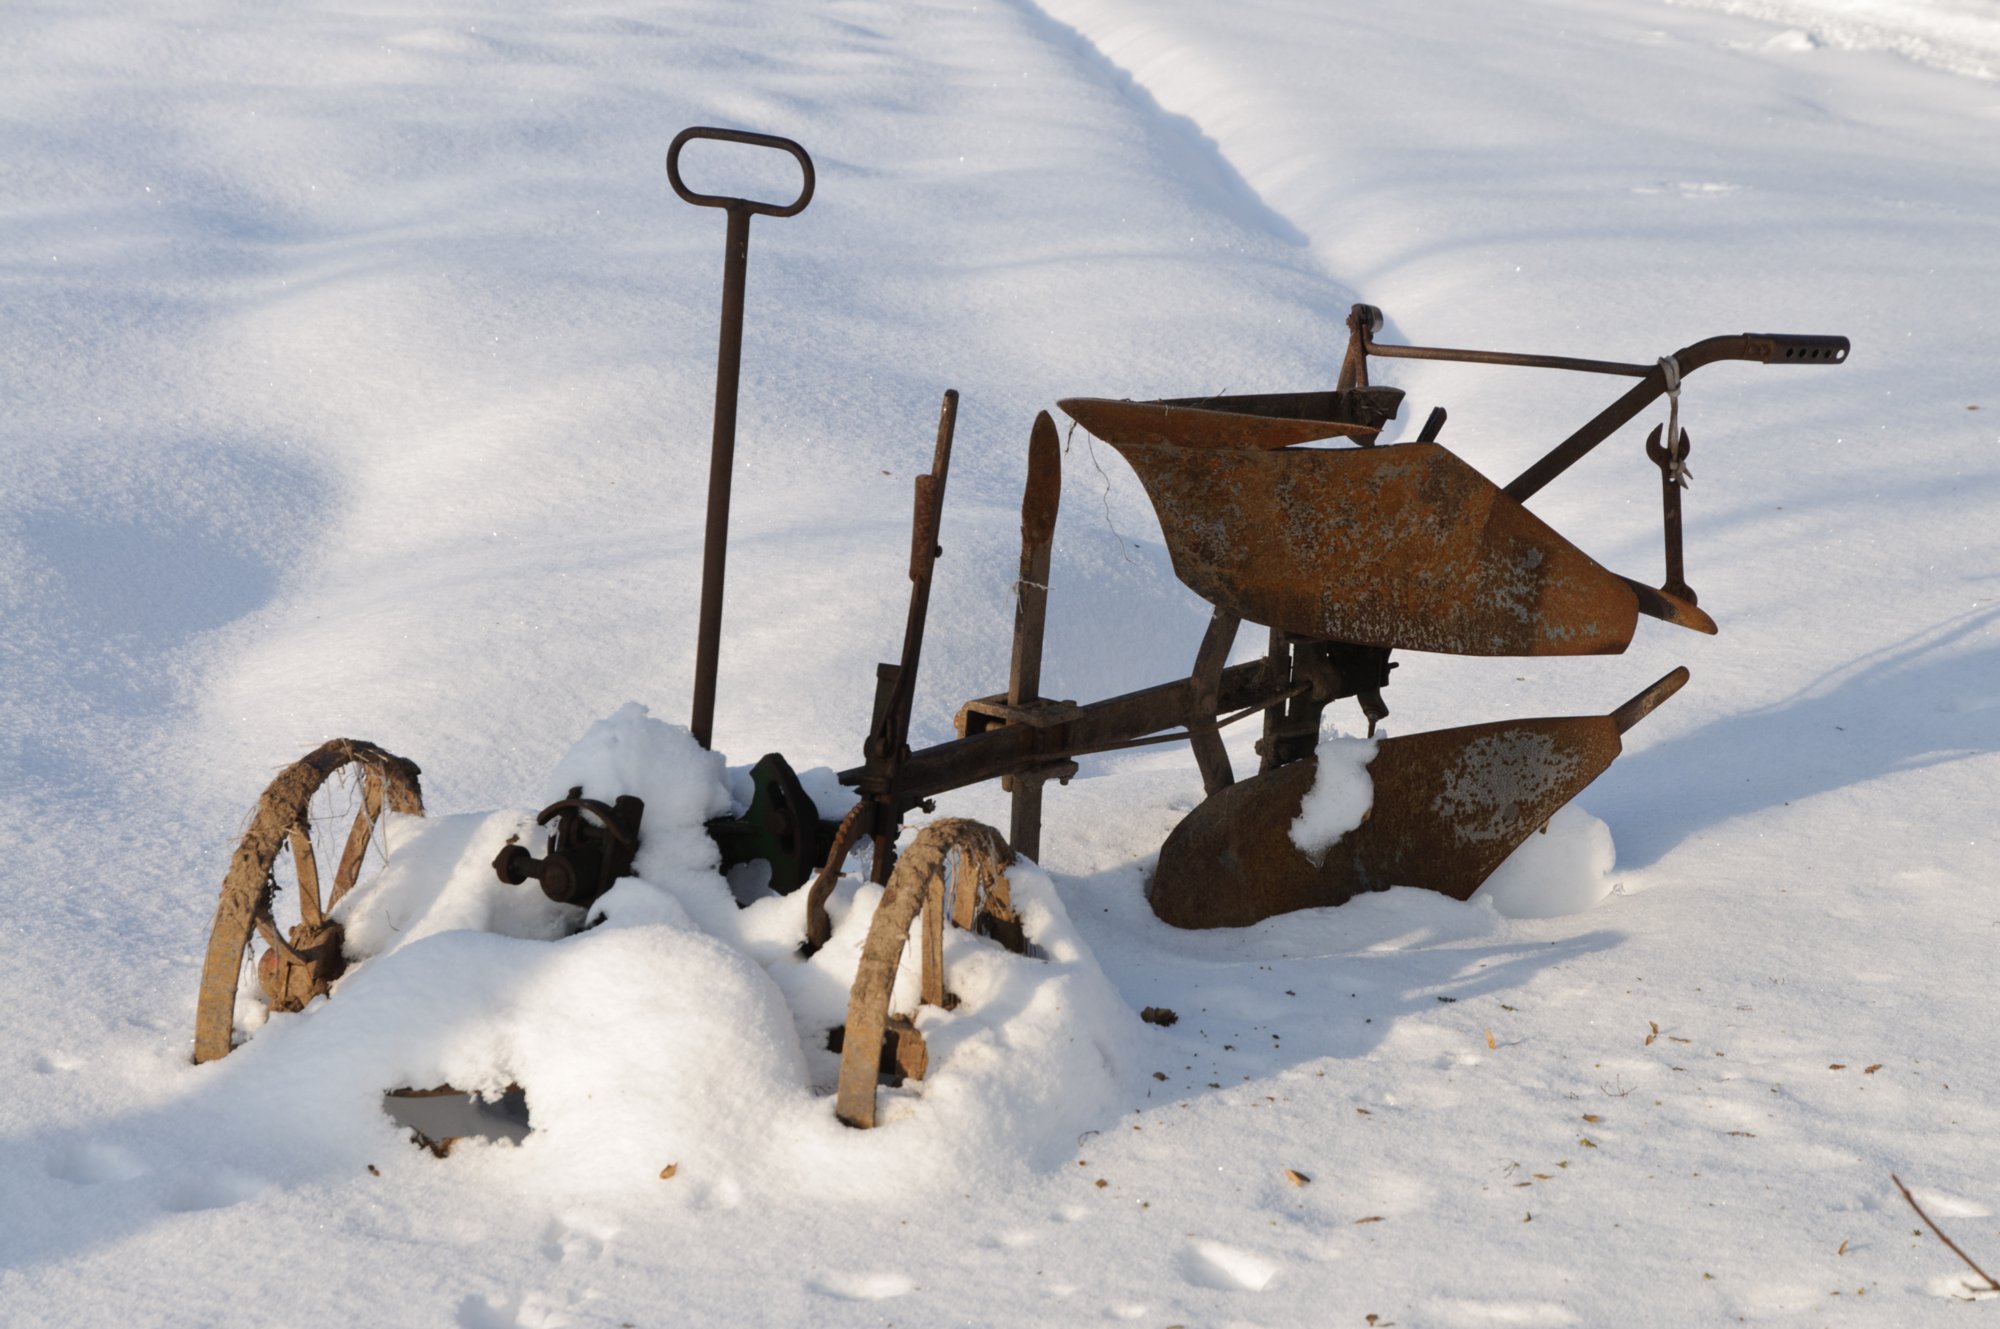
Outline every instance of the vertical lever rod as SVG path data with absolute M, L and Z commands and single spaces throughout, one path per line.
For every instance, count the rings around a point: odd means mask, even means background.
M 694 687 L 690 713 L 690 732 L 705 749 L 711 746 L 716 689 L 740 369 L 750 219 L 755 213 L 778 218 L 795 215 L 806 207 L 814 192 L 815 174 L 809 155 L 794 140 L 743 131 L 698 126 L 685 129 L 673 139 L 666 161 L 670 185 L 682 199 L 697 206 L 721 208 L 726 214 L 724 283 L 721 316 Z M 777 149 L 791 154 L 802 171 L 802 190 L 793 202 L 782 205 L 743 198 L 699 193 L 688 188 L 679 173 L 679 157 L 686 143 L 699 138 Z
M 750 213 L 745 208 L 728 208 L 720 336 L 705 528 L 704 553 L 691 724 L 692 734 L 703 748 L 711 748 L 722 614 L 740 367 Z

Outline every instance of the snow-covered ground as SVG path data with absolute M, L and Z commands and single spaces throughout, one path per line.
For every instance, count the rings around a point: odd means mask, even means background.
M 0 1324 L 549 1326 L 707 1324 L 1958 1324 L 1965 1271 L 1895 1193 L 1894 1171 L 1975 1258 L 2000 1265 L 2000 1088 L 1989 960 L 2000 934 L 2000 465 L 2000 5 L 1987 0 L 1435 0 L 1398 6 L 1131 0 L 276 7 L 211 0 L 131 10 L 19 0 L 0 13 L 0 828 Z M 830 1100 L 784 1090 L 824 1069 L 784 1016 L 820 1000 L 756 965 L 758 910 L 729 938 L 642 900 L 621 925 L 558 944 L 449 932 L 380 957 L 331 1002 L 209 1068 L 187 1064 L 196 982 L 218 883 L 246 811 L 275 768 L 336 733 L 372 738 L 419 761 L 434 815 L 534 809 L 576 738 L 628 700 L 686 716 L 712 388 L 722 221 L 671 196 L 660 159 L 687 124 L 741 125 L 801 139 L 820 173 L 806 213 L 755 223 L 717 746 L 739 764 L 778 749 L 800 768 L 855 764 L 879 661 L 901 638 L 910 477 L 927 464 L 940 392 L 964 393 L 914 738 L 945 738 L 956 703 L 1004 684 L 1027 426 L 1058 398 L 1299 389 L 1331 380 L 1353 300 L 1382 306 L 1392 339 L 1645 360 L 1715 332 L 1844 332 L 1855 354 L 1838 369 L 1717 365 L 1689 379 L 1689 577 L 1723 632 L 1707 639 L 1647 621 L 1624 657 L 1522 661 L 1400 656 L 1390 731 L 1608 708 L 1679 663 L 1695 676 L 1579 801 L 1616 839 L 1613 893 L 1585 911 L 1533 920 L 1402 890 L 1233 932 L 1177 933 L 1152 919 L 1141 886 L 1159 843 L 1201 792 L 1184 749 L 1099 757 L 1050 798 L 1041 878 L 1022 886 L 1055 944 L 1049 988 L 991 966 L 983 988 L 1021 1024 L 967 1014 L 960 1063 L 866 1134 L 830 1127 Z M 1138 480 L 1080 432 L 1069 442 L 1052 588 L 1048 691 L 1085 700 L 1185 674 L 1207 615 L 1173 577 Z M 382 1014 L 427 1010 L 542 1068 L 543 1120 L 600 1122 L 602 1144 L 554 1130 L 433 1160 L 373 1113 L 374 1082 L 439 1052 Z M 1405 362 L 1405 435 L 1443 403 L 1454 450 L 1504 480 L 1606 400 L 1603 380 Z M 1534 500 L 1535 511 L 1618 571 L 1658 575 L 1657 479 L 1638 448 L 1652 412 Z M 791 177 L 690 149 L 697 186 L 787 189 Z M 1004 795 L 988 787 L 941 799 L 937 812 L 1005 823 Z

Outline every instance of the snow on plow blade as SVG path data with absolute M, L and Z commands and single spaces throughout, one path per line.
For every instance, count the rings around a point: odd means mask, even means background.
M 1352 448 L 1217 447 L 1165 441 L 1149 418 L 1108 408 L 1146 404 L 1071 400 L 1061 406 L 1122 454 L 1140 477 L 1159 518 L 1177 577 L 1200 596 L 1247 619 L 1303 636 L 1375 647 L 1482 656 L 1613 654 L 1630 644 L 1639 612 L 1712 634 L 1716 626 L 1700 609 L 1608 571 L 1441 444 L 1431 442 Z M 1228 420 L 1227 413 L 1178 410 L 1176 424 L 1211 415 Z
M 1292 842 L 1289 829 L 1317 776 L 1316 760 L 1299 761 L 1222 789 L 1192 810 L 1164 843 L 1149 894 L 1155 914 L 1182 929 L 1246 926 L 1280 913 L 1341 904 L 1358 894 L 1402 884 L 1467 899 L 1510 853 L 1609 766 L 1622 750 L 1621 735 L 1686 683 L 1689 671 L 1679 667 L 1608 715 L 1493 722 L 1384 739 L 1368 769 L 1375 789 L 1368 818 L 1328 849 L 1317 864 Z

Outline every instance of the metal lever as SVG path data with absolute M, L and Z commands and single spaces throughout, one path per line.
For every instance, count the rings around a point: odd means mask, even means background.
M 1693 605 L 1698 603 L 1695 592 L 1687 584 L 1684 577 L 1681 494 L 1686 482 L 1684 461 L 1692 447 L 1686 429 L 1680 430 L 1677 449 L 1668 449 L 1662 441 L 1662 427 L 1656 426 L 1646 440 L 1646 453 L 1661 470 L 1662 486 L 1666 580 L 1660 589 Z
M 810 157 L 800 144 L 786 138 L 743 131 L 698 126 L 682 130 L 673 140 L 665 162 L 669 181 L 677 195 L 692 205 L 725 209 L 727 216 L 724 279 L 694 689 L 689 728 L 704 749 L 711 746 L 720 635 L 741 351 L 750 216 L 790 217 L 802 211 L 812 199 L 816 177 Z M 678 168 L 682 147 L 694 139 L 707 139 L 780 149 L 795 157 L 804 178 L 798 198 L 786 205 L 694 192 L 685 185 Z

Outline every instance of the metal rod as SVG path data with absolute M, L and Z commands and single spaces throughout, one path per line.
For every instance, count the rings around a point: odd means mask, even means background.
M 1385 344 L 1371 340 L 1383 321 L 1379 309 L 1357 303 L 1349 314 L 1350 342 L 1339 380 L 1343 388 L 1367 382 L 1366 361 L 1369 356 L 1555 369 L 1639 378 L 1634 386 L 1508 484 L 1503 492 L 1520 503 L 1549 484 L 1668 389 L 1660 364 L 1645 365 L 1580 358 Z M 1849 340 L 1842 336 L 1746 333 L 1706 338 L 1680 350 L 1674 357 L 1682 378 L 1702 366 L 1722 360 L 1743 360 L 1766 363 L 1835 364 L 1844 362 L 1850 351 Z
M 1011 723 L 909 753 L 897 774 L 905 804 L 1070 755 L 1100 750 L 1104 746 L 1186 725 L 1197 713 L 1191 679 L 1184 678 L 1082 706 L 1063 724 L 1047 729 Z M 1261 658 L 1223 669 L 1215 707 L 1207 715 L 1273 706 L 1289 694 L 1291 683 L 1273 681 L 1267 662 Z M 839 772 L 840 784 L 859 786 L 871 773 L 870 765 Z
M 793 140 L 745 131 L 698 126 L 682 130 L 670 144 L 665 167 L 674 193 L 692 205 L 723 209 L 727 215 L 724 278 L 694 689 L 690 714 L 690 730 L 704 749 L 711 746 L 719 652 L 744 311 L 744 294 L 750 219 L 754 214 L 780 218 L 796 215 L 811 202 L 816 178 L 809 154 Z M 679 158 L 686 144 L 699 138 L 775 149 L 791 154 L 801 169 L 801 190 L 789 205 L 700 193 L 689 189 L 679 173 Z
M 1504 487 L 1504 493 L 1518 501 L 1527 500 L 1667 391 L 1665 374 L 1657 364 L 1646 370 L 1643 379 Z M 1845 337 L 1750 333 L 1706 338 L 1681 349 L 1673 357 L 1682 380 L 1697 369 L 1724 359 L 1768 363 L 1843 363 L 1848 353 L 1848 341 Z
M 1381 344 L 1370 342 L 1367 346 L 1368 355 L 1379 357 L 1489 364 L 1505 366 L 1544 368 L 1641 378 L 1652 371 L 1653 366 L 1569 357 Z
M 746 208 L 728 207 L 720 334 L 695 673 L 690 729 L 703 748 L 711 747 L 719 654 L 740 368 L 750 215 Z

